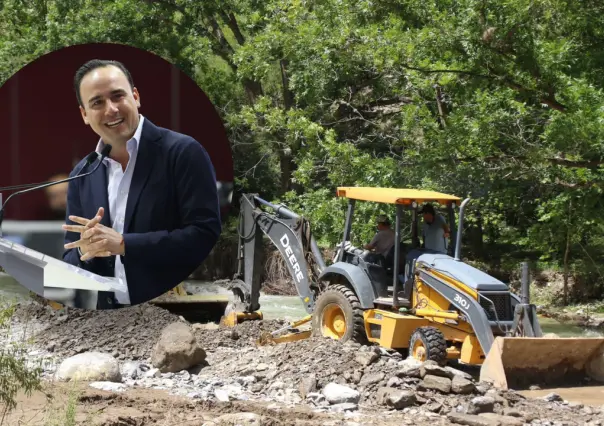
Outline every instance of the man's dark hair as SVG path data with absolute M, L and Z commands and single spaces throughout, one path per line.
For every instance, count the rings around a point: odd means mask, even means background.
M 132 89 L 134 88 L 134 85 L 132 77 L 130 73 L 127 69 L 121 62 L 114 60 L 108 60 L 94 59 L 89 61 L 83 65 L 76 71 L 74 79 L 74 88 L 79 105 L 83 107 L 83 103 L 81 98 L 80 89 L 81 81 L 87 74 L 95 69 L 108 66 L 114 66 L 118 68 L 125 74 Z
M 433 215 L 433 216 L 435 215 L 435 211 L 433 205 L 431 204 L 425 204 L 422 209 L 422 213 L 428 213 Z

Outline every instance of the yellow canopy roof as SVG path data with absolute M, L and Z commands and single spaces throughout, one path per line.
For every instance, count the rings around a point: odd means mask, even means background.
M 393 188 L 357 187 L 337 187 L 337 196 L 359 200 L 383 203 L 399 204 L 410 205 L 413 201 L 420 203 L 429 201 L 444 204 L 451 202 L 458 204 L 461 198 L 447 194 L 431 191 L 413 189 Z

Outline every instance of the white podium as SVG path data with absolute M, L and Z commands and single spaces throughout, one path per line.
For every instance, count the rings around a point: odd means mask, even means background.
M 121 285 L 117 279 L 101 276 L 90 272 L 3 238 L 0 238 L 0 266 L 11 276 L 22 285 L 31 291 L 49 300 L 59 301 L 53 298 L 53 294 L 57 294 L 57 290 L 65 289 L 72 290 L 82 290 L 95 293 L 99 291 L 111 292 L 120 291 Z M 96 309 L 96 296 L 94 301 L 90 300 L 84 308 L 91 309 Z

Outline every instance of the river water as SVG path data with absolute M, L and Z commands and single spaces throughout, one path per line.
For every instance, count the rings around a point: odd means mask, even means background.
M 265 319 L 283 319 L 289 321 L 297 320 L 307 315 L 302 302 L 298 296 L 278 296 L 261 294 L 260 298 L 261 310 Z M 560 323 L 552 319 L 540 317 L 539 320 L 544 333 L 555 333 L 561 337 L 591 337 L 604 336 L 604 333 L 588 330 L 584 330 L 578 327 Z M 28 290 L 7 274 L 0 273 L 0 298 L 16 300 L 22 300 L 28 297 Z M 220 295 L 229 295 L 229 292 L 221 286 L 213 283 L 199 282 L 185 282 L 186 288 L 193 293 L 210 293 Z

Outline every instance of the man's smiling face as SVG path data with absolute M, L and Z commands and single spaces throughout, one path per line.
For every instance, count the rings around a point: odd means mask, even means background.
M 138 108 L 140 107 L 140 99 L 137 89 L 131 87 L 126 76 L 118 67 L 111 66 L 97 68 L 85 75 L 80 84 L 80 93 L 83 105 L 80 110 L 85 123 L 89 125 L 102 139 L 104 143 L 123 145 L 133 136 L 138 126 L 139 120 Z

